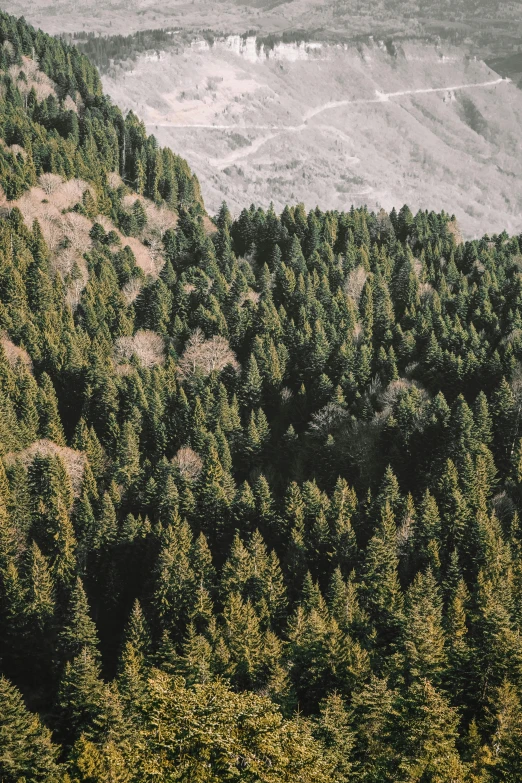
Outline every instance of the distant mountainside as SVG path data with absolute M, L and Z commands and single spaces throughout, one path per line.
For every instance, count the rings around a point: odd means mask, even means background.
M 522 125 L 522 93 L 478 59 L 453 46 L 413 41 L 370 41 L 347 45 L 234 36 L 222 38 L 197 36 L 189 40 L 175 33 L 163 51 L 161 43 L 136 59 L 106 70 L 102 84 L 117 104 L 138 114 L 163 144 L 182 149 L 201 182 L 209 208 L 215 213 L 224 197 L 236 215 L 249 203 L 281 210 L 287 202 L 303 202 L 306 206 L 345 210 L 353 204 L 390 210 L 394 204 L 409 203 L 412 208 L 450 209 L 457 214 L 464 236 L 476 236 L 486 224 L 491 231 L 522 231 L 522 141 L 518 130 Z

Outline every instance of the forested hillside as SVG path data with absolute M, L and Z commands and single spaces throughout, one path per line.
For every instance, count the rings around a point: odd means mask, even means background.
M 516 783 L 522 779 L 522 427 L 522 237 L 494 236 L 462 244 L 454 218 L 447 214 L 353 210 L 343 213 L 287 207 L 280 215 L 252 207 L 233 220 L 224 205 L 213 225 L 205 214 L 197 182 L 182 159 L 158 147 L 134 115 L 126 118 L 102 96 L 96 71 L 78 51 L 1 14 L 0 181 L 4 190 L 0 229 L 0 779 L 4 783 L 143 783 L 150 781 L 281 783 Z

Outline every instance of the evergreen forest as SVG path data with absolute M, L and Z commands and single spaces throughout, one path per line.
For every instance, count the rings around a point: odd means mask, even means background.
M 462 242 L 454 215 L 401 208 L 375 214 L 362 207 L 341 213 L 288 205 L 281 214 L 251 206 L 233 220 L 225 204 L 214 218 L 207 216 L 197 179 L 182 158 L 158 145 L 134 114 L 124 115 L 103 95 L 97 70 L 80 51 L 2 12 L 0 35 L 0 782 L 16 783 L 521 783 L 522 764 L 522 237 L 503 234 Z

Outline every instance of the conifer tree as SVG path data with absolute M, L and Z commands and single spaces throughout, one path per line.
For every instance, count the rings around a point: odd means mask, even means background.
M 413 683 L 408 690 L 402 706 L 401 717 L 397 727 L 401 734 L 399 774 L 404 781 L 410 782 L 422 780 L 445 783 L 464 779 L 465 769 L 461 761 L 456 747 L 458 720 L 457 712 L 450 707 L 447 701 L 428 680 L 424 679 Z
M 3 779 L 7 783 L 16 783 L 24 779 L 29 783 L 39 783 L 45 781 L 59 781 L 63 773 L 57 762 L 59 749 L 51 740 L 51 732 L 43 726 L 39 718 L 26 709 L 21 695 L 17 689 L 2 676 L 0 682 L 0 755 Z
M 62 628 L 58 635 L 58 644 L 61 661 L 69 660 L 86 650 L 93 660 L 98 657 L 98 639 L 96 627 L 89 613 L 89 607 L 86 594 L 81 579 L 77 578 L 71 589 Z

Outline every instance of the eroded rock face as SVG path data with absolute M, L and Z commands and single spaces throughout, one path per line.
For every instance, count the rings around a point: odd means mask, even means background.
M 280 41 L 271 46 L 259 42 L 256 36 L 247 36 L 231 35 L 224 38 L 215 39 L 212 45 L 205 39 L 192 41 L 191 47 L 196 51 L 211 51 L 212 49 L 228 51 L 252 63 L 261 63 L 267 60 L 284 61 L 288 62 L 305 61 L 312 59 L 327 59 L 329 46 L 319 42 L 303 41 L 287 43 Z

